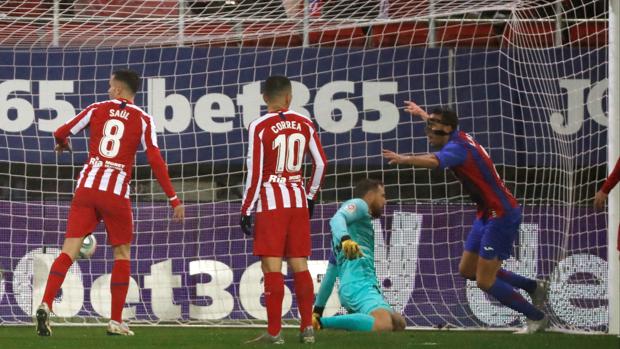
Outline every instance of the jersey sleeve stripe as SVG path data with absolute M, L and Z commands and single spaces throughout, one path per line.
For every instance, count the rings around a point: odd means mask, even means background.
M 243 199 L 242 212 L 245 215 L 249 215 L 259 195 L 259 187 L 262 181 L 263 155 L 262 143 L 260 139 L 262 132 L 256 136 L 256 129 L 260 121 L 250 123 L 247 162 L 246 160 L 247 174 L 246 187 Z M 259 159 L 255 159 L 255 147 L 259 147 L 258 151 Z
M 149 127 L 148 128 L 150 131 L 148 135 L 150 136 L 150 140 L 151 144 L 155 147 L 158 147 L 157 137 L 156 130 L 152 117 L 148 116 L 149 123 Z
M 70 130 L 71 134 L 75 135 L 76 134 L 86 127 L 90 122 L 93 112 L 97 109 L 95 108 L 90 108 L 88 112 L 82 117 L 80 118 L 78 122 L 73 125 Z M 72 119 L 70 122 L 73 121 Z
M 313 128 L 310 128 L 311 132 L 309 145 L 309 149 L 311 153 L 313 160 L 313 172 L 307 194 L 308 199 L 312 200 L 318 191 L 321 185 L 324 176 L 325 170 L 326 160 L 318 139 L 318 135 Z
M 141 142 L 144 150 L 148 149 L 147 148 L 147 146 L 145 138 L 145 134 L 147 126 L 147 124 L 144 118 L 142 118 L 141 121 L 142 127 Z
M 144 149 L 148 149 L 150 147 L 154 147 L 158 148 L 156 129 L 154 124 L 153 119 L 150 115 L 143 113 L 142 118 L 142 132 L 141 141 Z

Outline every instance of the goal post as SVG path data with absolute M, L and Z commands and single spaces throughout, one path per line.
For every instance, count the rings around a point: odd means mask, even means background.
M 403 111 L 403 102 L 411 99 L 428 109 L 442 105 L 456 109 L 460 128 L 473 136 L 489 153 L 499 173 L 523 207 L 523 220 L 513 256 L 504 267 L 530 277 L 550 280 L 552 289 L 546 307 L 553 329 L 600 333 L 619 333 L 618 261 L 614 238 L 618 223 L 618 189 L 611 194 L 608 212 L 595 212 L 591 199 L 620 153 L 617 88 L 618 47 L 617 1 L 602 9 L 595 0 L 569 1 L 418 0 L 190 1 L 186 0 L 76 1 L 8 0 L 0 4 L 0 310 L 0 324 L 29 323 L 51 258 L 59 253 L 76 178 L 87 156 L 87 134 L 72 136 L 73 154 L 54 155 L 52 131 L 89 104 L 107 99 L 107 82 L 114 68 L 132 68 L 144 78 L 135 103 L 154 117 L 160 146 L 176 189 L 188 210 L 184 226 L 170 222 L 171 212 L 140 150 L 131 187 L 136 233 L 132 251 L 132 276 L 125 315 L 131 322 L 245 326 L 265 323 L 261 273 L 249 239 L 238 229 L 239 207 L 243 191 L 248 124 L 266 110 L 261 97 L 261 81 L 273 74 L 287 75 L 293 82 L 292 110 L 312 116 L 330 162 L 312 222 L 311 272 L 318 290 L 330 251 L 329 220 L 341 202 L 350 198 L 356 181 L 367 176 L 384 180 L 389 201 L 383 217 L 375 222 L 378 280 L 388 302 L 405 317 L 410 328 L 510 329 L 524 325 L 524 318 L 493 301 L 459 275 L 458 263 L 476 211 L 466 191 L 450 172 L 389 166 L 381 157 L 381 149 L 418 153 L 431 152 L 420 122 Z M 110 257 L 102 224 L 95 231 L 99 247 L 91 259 L 75 262 L 62 295 L 56 299 L 57 323 L 102 323 L 108 314 Z M 289 325 L 299 319 L 290 276 L 283 311 Z M 331 298 L 326 314 L 342 312 L 336 296 Z
M 620 336 L 620 295 L 620 275 L 620 257 L 616 243 L 618 239 L 618 230 L 620 226 L 620 191 L 616 190 L 609 195 L 608 216 L 608 243 L 609 279 L 609 332 Z M 609 170 L 613 169 L 615 162 L 620 160 L 620 118 L 616 116 L 620 115 L 620 90 L 616 88 L 608 88 L 608 95 L 608 166 Z M 609 62 L 620 62 L 620 3 L 616 1 L 609 1 Z M 609 87 L 618 86 L 620 82 L 620 72 L 618 64 L 609 64 Z

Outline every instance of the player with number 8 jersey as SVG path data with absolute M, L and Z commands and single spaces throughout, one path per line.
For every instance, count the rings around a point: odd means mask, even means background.
M 135 155 L 140 142 L 146 151 L 149 162 L 157 179 L 174 207 L 180 203 L 170 182 L 165 164 L 158 149 L 156 132 L 152 117 L 127 99 L 119 98 L 92 104 L 85 109 L 75 117 L 57 129 L 54 135 L 58 144 L 66 144 L 68 135 L 75 135 L 86 127 L 90 128 L 89 151 L 89 159 L 84 165 L 77 182 L 76 189 L 87 188 L 112 193 L 121 197 L 128 198 L 130 193 L 130 182 Z
M 72 151 L 67 137 L 74 135 L 86 128 L 90 130 L 88 148 L 89 156 L 79 175 L 67 222 L 65 238 L 61 254 L 52 264 L 42 302 L 36 313 L 37 333 L 42 336 L 51 336 L 49 318 L 54 299 L 62 284 L 69 268 L 78 255 L 84 237 L 91 234 L 100 221 L 104 222 L 109 242 L 113 249 L 114 261 L 111 276 L 111 314 L 107 332 L 111 335 L 134 335 L 127 325 L 122 320 L 122 312 L 129 284 L 130 270 L 130 246 L 133 235 L 133 221 L 130 200 L 130 182 L 135 155 L 140 144 L 145 148 L 148 161 L 158 181 L 168 197 L 173 210 L 173 218 L 179 222 L 185 217 L 184 209 L 173 188 L 163 159 L 158 148 L 155 128 L 152 117 L 132 103 L 139 87 L 140 77 L 132 70 L 119 70 L 113 73 L 109 81 L 109 93 L 111 100 L 92 104 L 55 131 L 56 150 L 59 154 L 66 150 Z
M 249 129 L 249 142 L 247 160 L 247 180 L 241 210 L 241 227 L 245 234 L 251 234 L 251 212 L 256 205 L 256 221 L 254 232 L 254 254 L 261 257 L 262 269 L 265 274 L 264 280 L 265 294 L 268 322 L 268 332 L 256 340 L 278 343 L 283 342 L 280 336 L 282 299 L 284 294 L 284 281 L 281 273 L 282 259 L 286 256 L 290 268 L 294 270 L 295 290 L 301 317 L 300 338 L 305 344 L 314 342 L 312 323 L 313 283 L 307 267 L 307 258 L 311 255 L 310 223 L 313 207 L 313 201 L 320 187 L 325 171 L 326 159 L 317 132 L 310 118 L 288 109 L 292 98 L 292 87 L 289 79 L 282 76 L 271 76 L 266 80 L 263 97 L 267 105 L 268 113 L 251 122 Z M 311 156 L 313 164 L 312 174 L 306 189 L 302 172 L 303 158 L 308 152 Z

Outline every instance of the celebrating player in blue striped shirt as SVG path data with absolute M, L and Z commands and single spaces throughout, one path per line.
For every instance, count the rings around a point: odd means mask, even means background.
M 371 219 L 380 217 L 386 202 L 384 186 L 381 181 L 370 179 L 364 179 L 357 184 L 354 190 L 355 198 L 344 202 L 330 221 L 330 226 L 332 234 L 332 243 L 335 259 L 331 257 L 326 275 L 316 299 L 313 320 L 313 326 L 317 329 L 332 328 L 361 331 L 383 331 L 402 330 L 405 326 L 405 320 L 386 303 L 380 290 L 374 264 L 374 231 Z M 345 315 L 321 318 L 322 311 L 332 290 L 336 275 L 340 278 L 339 291 L 340 303 L 348 310 L 349 314 Z
M 531 333 L 540 331 L 547 327 L 549 318 L 539 309 L 544 304 L 547 293 L 547 282 L 530 279 L 503 269 L 502 262 L 510 257 L 514 241 L 518 234 L 521 221 L 521 209 L 517 201 L 503 183 L 486 151 L 468 134 L 458 129 L 458 119 L 456 113 L 447 109 L 437 109 L 428 114 L 416 104 L 408 101 L 405 110 L 414 115 L 420 116 L 426 123 L 426 135 L 431 146 L 441 149 L 436 153 L 418 155 L 403 155 L 387 150 L 383 150 L 383 156 L 388 159 L 390 164 L 404 164 L 427 168 L 451 169 L 477 206 L 477 215 L 466 241 L 459 268 L 460 274 L 467 279 L 476 281 L 479 288 L 494 297 L 504 305 L 527 316 L 527 326 L 519 333 Z M 524 299 L 514 288 L 522 289 L 530 294 L 533 304 Z

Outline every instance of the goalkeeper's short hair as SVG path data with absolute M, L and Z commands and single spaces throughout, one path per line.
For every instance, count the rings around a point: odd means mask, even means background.
M 353 193 L 355 198 L 363 198 L 368 192 L 376 190 L 380 187 L 384 186 L 384 184 L 381 180 L 366 178 L 358 182 L 355 187 Z

